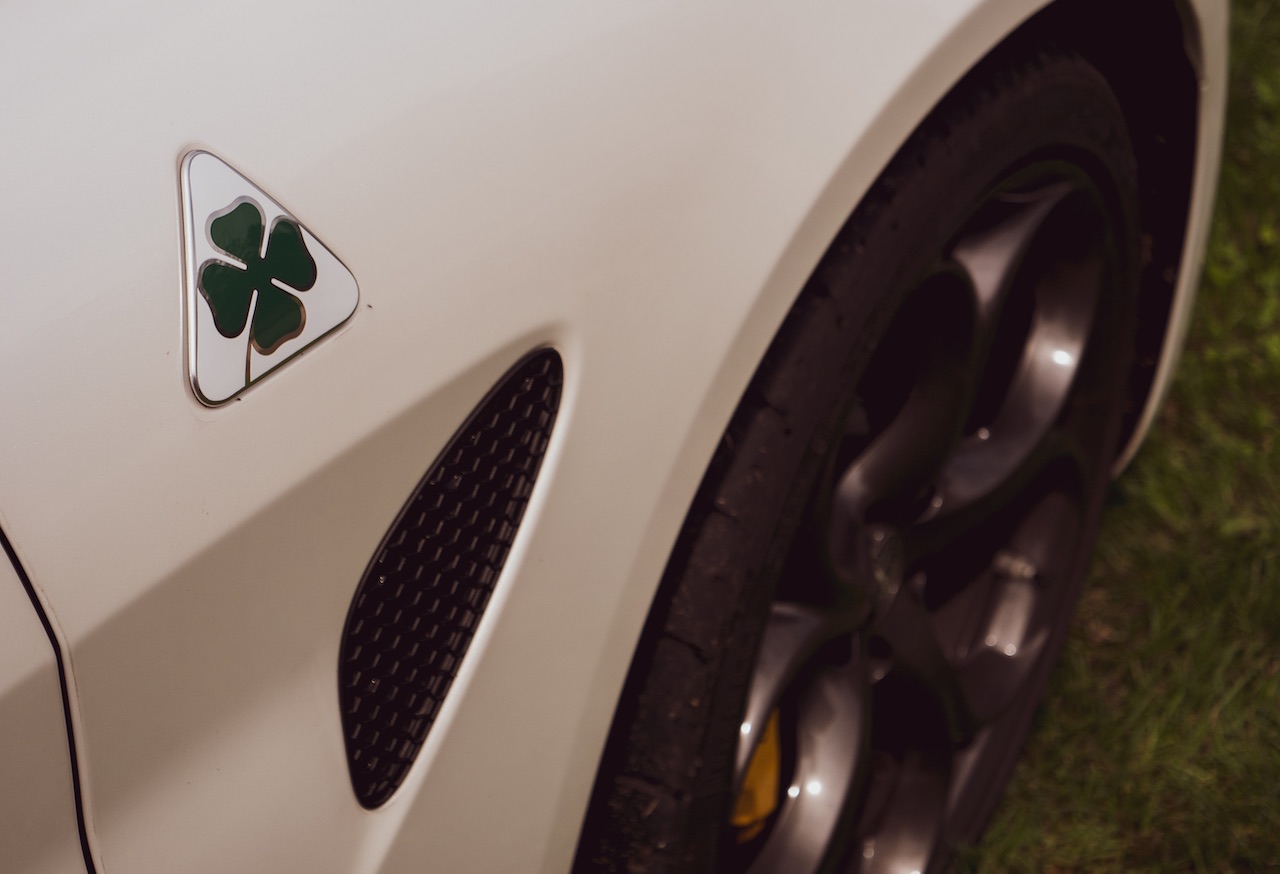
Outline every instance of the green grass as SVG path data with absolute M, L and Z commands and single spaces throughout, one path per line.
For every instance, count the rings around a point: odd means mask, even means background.
M 1177 380 L 1146 447 L 1116 487 L 1107 513 L 1091 579 L 1076 616 L 1072 635 L 1018 772 L 982 847 L 964 860 L 978 871 L 1280 871 L 1280 435 L 1276 426 L 1280 412 L 1280 2 L 1237 0 L 1233 12 L 1232 92 L 1218 206 L 1197 312 Z

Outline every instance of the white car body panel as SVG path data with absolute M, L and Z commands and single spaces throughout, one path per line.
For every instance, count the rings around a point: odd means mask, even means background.
M 5 869 L 33 874 L 58 874 L 83 868 L 70 763 L 66 740 L 63 701 L 54 650 L 21 582 L 8 561 L 0 559 L 0 615 L 4 622 L 4 633 L 0 635 L 0 850 Z
M 348 4 L 8 4 L 0 10 L 0 187 L 5 193 L 0 395 L 8 412 L 0 461 L 0 522 L 62 639 L 89 842 L 97 871 L 563 871 L 570 865 L 593 776 L 634 645 L 686 509 L 733 408 L 781 320 L 832 236 L 911 130 L 969 66 L 1042 5 L 1032 0 L 876 0 L 678 4 L 432 0 L 380 16 Z M 525 350 L 552 344 L 563 354 L 567 384 L 551 447 L 513 552 L 445 707 L 405 784 L 382 810 L 364 811 L 351 793 L 336 695 L 337 652 L 349 601 L 371 554 L 417 481 L 477 401 Z M 220 408 L 206 409 L 192 394 L 185 369 L 179 163 L 192 148 L 214 152 L 276 198 L 350 267 L 361 287 L 359 311 L 330 337 Z M 1217 159 L 1225 77 L 1225 3 L 1195 2 L 1204 39 L 1202 133 L 1185 266 L 1199 267 Z M 1170 343 L 1181 337 L 1197 271 L 1185 269 Z

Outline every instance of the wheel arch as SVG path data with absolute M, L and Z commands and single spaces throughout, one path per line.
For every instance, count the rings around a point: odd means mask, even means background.
M 997 41 L 985 55 L 1051 46 L 1078 52 L 1102 72 L 1113 89 L 1128 123 L 1139 174 L 1140 224 L 1143 243 L 1140 298 L 1128 399 L 1115 466 L 1117 475 L 1130 462 L 1147 434 L 1177 364 L 1198 284 L 1220 158 L 1222 121 L 1225 109 L 1227 4 L 1209 0 L 1133 0 L 1121 7 L 1106 0 L 1054 0 Z
M 1080 53 L 1103 73 L 1114 90 L 1130 127 L 1139 173 L 1144 255 L 1135 360 L 1129 382 L 1129 399 L 1114 472 L 1124 469 L 1142 443 L 1172 378 L 1188 324 L 1204 254 L 1220 158 L 1222 121 L 1225 109 L 1228 1 L 1224 0 L 1133 0 L 1120 7 L 1105 0 L 1055 0 L 1051 3 L 987 0 L 973 3 L 949 27 L 918 43 L 910 73 L 898 81 L 889 100 L 850 146 L 782 251 L 745 324 L 733 365 L 715 381 L 716 390 L 738 398 L 752 370 L 746 360 L 758 360 L 835 233 L 930 112 L 973 70 L 994 54 L 1051 46 Z
M 857 221 L 857 215 L 874 217 L 880 215 L 881 227 L 888 227 L 891 233 L 899 228 L 898 218 L 911 218 L 891 214 L 886 219 L 877 208 L 884 197 L 890 197 L 900 188 L 906 191 L 906 186 L 900 182 L 900 177 L 906 177 L 918 167 L 929 167 L 932 163 L 917 151 L 909 148 L 906 152 L 897 151 L 883 182 L 878 182 L 868 196 L 862 198 L 862 204 L 858 207 L 853 222 Z M 663 612 L 675 616 L 682 622 L 686 612 L 685 605 L 678 605 L 668 597 L 673 594 L 671 587 L 672 578 L 669 573 L 664 578 L 660 588 L 659 597 L 655 603 L 639 650 L 636 655 L 636 664 L 643 665 L 651 656 L 656 660 L 658 654 L 653 651 L 656 638 L 652 632 L 664 621 Z M 763 399 L 755 400 L 756 408 L 765 419 L 774 414 L 785 416 L 784 409 L 789 407 L 789 399 L 806 395 L 803 390 L 793 393 L 786 391 L 771 392 L 772 382 L 767 378 L 770 371 L 767 367 L 767 362 L 773 355 L 772 345 L 762 373 L 766 374 L 766 383 L 762 388 L 759 382 L 760 372 L 753 382 L 757 395 L 763 395 Z M 715 480 L 717 479 L 717 463 L 723 459 L 725 453 L 717 453 L 716 458 L 703 483 L 700 497 L 690 515 L 691 520 L 699 505 L 706 514 L 704 518 L 711 519 L 716 517 L 717 511 L 708 509 L 712 507 L 720 508 L 733 505 L 729 496 L 722 502 Z M 1125 166 L 1130 168 L 1128 172 L 1132 174 L 1132 168 L 1127 159 L 1128 150 L 1124 145 L 1127 141 L 1124 131 L 1125 125 L 1118 117 L 1115 107 L 1115 102 L 1108 100 L 1107 104 L 1110 108 L 1110 117 L 1113 123 L 1107 128 L 1108 134 L 1097 141 L 1106 143 L 1122 158 L 1115 162 L 1115 166 Z M 876 252 L 875 243 L 886 242 L 881 238 L 863 237 L 859 235 L 859 225 L 854 224 L 852 231 L 848 231 L 849 224 L 828 251 L 845 253 Z M 757 453 L 756 448 L 739 439 L 742 434 L 731 429 L 723 444 L 728 454 L 736 458 L 758 459 L 766 455 L 763 451 Z M 896 280 L 881 282 L 890 278 L 883 276 L 872 276 L 866 285 L 852 284 L 845 284 L 845 288 L 852 289 L 850 300 L 867 299 L 866 289 L 896 287 Z M 947 180 L 965 179 L 967 184 L 976 184 L 980 189 L 982 181 L 987 178 L 985 169 L 973 174 L 949 176 L 945 173 L 931 181 L 942 184 L 927 189 L 936 193 L 949 190 L 952 186 L 947 184 Z M 610 749 L 606 752 L 605 759 L 614 762 L 629 762 L 637 759 L 626 753 L 620 744 L 622 737 L 615 723 L 615 729 L 610 740 Z M 760 473 L 754 480 L 749 476 L 743 476 L 744 480 L 750 480 L 750 486 L 743 489 L 748 492 L 762 493 L 766 499 L 765 503 L 771 503 L 775 506 L 782 506 L 772 500 L 772 490 L 767 486 L 768 477 L 753 468 L 753 473 Z M 1010 46 L 1007 40 L 998 41 L 996 52 L 1001 53 L 1000 57 L 986 59 L 1000 65 L 994 72 L 1002 72 L 1004 58 L 1003 53 L 1006 48 L 1011 48 L 1020 55 L 1026 54 L 1029 47 L 1033 56 L 1037 54 L 1038 44 Z M 957 122 L 958 114 L 943 111 L 941 114 L 934 113 L 930 119 L 934 126 L 930 131 L 948 131 L 960 128 Z M 1096 94 L 1105 95 L 1106 89 L 1093 69 L 1085 66 L 1076 52 L 1072 51 L 1066 55 L 1067 60 L 1078 68 L 1087 70 Z M 636 670 L 633 667 L 632 675 L 628 680 L 619 711 L 620 718 L 635 699 L 639 690 Z M 816 299 L 824 299 L 829 296 L 824 290 L 826 286 L 819 271 L 818 277 L 811 281 L 800 301 L 812 301 Z M 689 544 L 685 535 L 689 533 L 688 525 L 681 535 L 681 542 L 671 560 L 673 565 L 680 561 L 684 561 L 695 567 L 701 567 L 698 561 L 689 557 Z M 959 78 L 965 78 L 964 87 L 973 88 L 985 82 L 985 74 L 994 71 L 985 61 L 979 64 L 978 79 L 972 76 L 964 77 L 965 69 L 961 69 Z M 921 220 L 921 227 L 931 228 L 935 225 L 930 218 L 933 205 L 926 199 L 917 204 L 915 216 Z M 912 108 L 919 105 L 920 91 L 928 87 L 915 76 L 915 83 L 908 81 L 903 86 L 904 91 L 910 92 L 913 103 Z M 1103 448 L 1094 455 L 1095 463 L 1094 470 L 1099 473 L 1104 473 L 1110 456 Z M 593 822 L 589 817 L 584 832 L 584 841 L 588 833 L 597 836 L 604 832 L 604 827 L 598 822 Z M 920 251 L 906 253 L 895 262 L 907 265 L 921 263 L 919 259 Z M 693 709 L 702 706 L 711 698 L 692 692 L 687 694 Z M 842 320 L 825 318 L 820 315 L 813 315 L 808 321 L 814 324 L 840 324 Z M 815 353 L 806 344 L 792 343 L 791 348 L 809 350 L 797 353 L 798 360 Z M 956 64 L 954 55 L 949 58 L 926 58 L 925 64 Z M 1011 115 L 995 116 L 1002 119 L 1002 123 L 1010 132 L 1019 122 L 1011 120 Z M 738 603 L 736 590 L 730 588 L 728 599 L 716 598 L 722 602 L 731 605 Z M 907 140 L 908 144 L 918 141 L 920 137 L 931 138 L 920 128 L 914 128 L 920 135 L 911 134 Z M 638 805 L 648 811 L 642 815 L 642 819 L 648 820 L 650 815 L 658 808 L 641 803 Z M 940 152 L 942 156 L 965 153 L 965 149 L 948 148 Z M 788 438 L 792 432 L 785 424 L 772 428 Z M 598 794 L 593 809 L 599 811 L 605 809 L 601 800 L 602 796 Z M 659 841 L 650 845 L 662 849 L 671 845 L 663 841 Z M 782 334 L 774 340 L 774 345 L 781 339 L 790 335 L 785 327 Z M 717 561 L 721 553 L 738 553 L 734 550 L 719 550 L 716 554 Z M 668 635 L 675 641 L 683 641 L 683 635 Z M 725 640 L 732 639 L 733 635 L 722 635 L 716 640 Z M 711 710 L 716 710 L 716 703 L 713 699 L 709 706 Z M 1039 58 L 1018 58 L 1024 63 Z M 713 571 L 719 566 L 712 562 L 707 562 Z M 905 266 L 906 273 L 914 272 L 914 267 Z M 942 106 L 954 106 L 953 101 L 948 100 Z M 667 719 L 672 719 L 671 712 L 663 711 Z M 803 308 L 797 308 L 792 314 L 805 312 Z M 664 816 L 660 815 L 654 821 L 660 824 Z M 901 227 L 906 228 L 911 226 L 904 220 Z M 610 805 L 609 809 L 622 810 L 623 808 Z M 736 519 L 736 515 L 726 512 L 723 514 Z M 599 858 L 616 858 L 605 854 Z M 1122 377 L 1123 371 L 1117 372 L 1111 372 Z M 797 378 L 801 386 L 806 380 Z M 951 38 L 956 38 L 956 31 L 952 31 Z M 1027 33 L 1032 31 L 1016 31 L 1020 34 Z M 931 258 L 923 263 L 933 263 Z M 1132 264 L 1132 259 L 1126 259 L 1127 263 Z M 1122 186 L 1127 190 L 1133 190 L 1128 186 Z M 1039 148 L 1046 148 L 1042 142 Z M 682 769 L 681 774 L 689 773 Z M 1057 55 L 1061 57 L 1062 53 L 1058 51 Z M 1126 298 L 1133 299 L 1127 293 Z M 735 422 L 739 417 L 735 413 Z M 641 674 L 646 670 L 642 666 Z M 743 404 L 750 403 L 744 399 Z M 808 433 L 801 430 L 797 433 Z M 747 465 L 753 462 L 742 462 Z M 1066 116 L 1058 116 L 1060 120 Z M 944 232 L 942 240 L 947 236 Z M 788 317 L 789 324 L 793 321 Z M 1117 409 L 1112 404 L 1111 409 Z M 967 194 L 964 199 L 968 202 Z M 1096 464 L 1100 460 L 1102 465 Z M 673 674 L 682 672 L 668 672 Z M 1115 423 L 1114 417 L 1110 420 Z M 619 856 L 615 860 L 623 858 Z
M 691 441 L 673 477 L 694 467 L 703 474 L 719 441 L 706 441 L 706 432 L 722 433 L 758 362 L 809 275 L 836 233 L 919 125 L 965 75 L 993 53 L 1049 44 L 1081 53 L 1108 77 L 1133 131 L 1139 167 L 1144 244 L 1152 254 L 1144 260 L 1136 362 L 1130 377 L 1130 396 L 1116 469 L 1122 468 L 1139 446 L 1176 361 L 1199 270 L 1218 162 L 1218 130 L 1224 103 L 1226 5 L 1215 0 L 1132 0 L 1121 17 L 1102 0 L 1058 0 L 1054 3 L 989 0 L 975 3 L 929 46 L 920 48 L 908 76 L 896 83 L 891 101 L 881 106 L 877 118 L 860 131 L 781 251 L 771 274 L 744 316 L 735 348 L 712 380 L 697 439 Z M 614 701 L 611 716 L 626 706 L 627 688 L 622 688 L 622 702 Z M 649 543 L 671 542 L 651 531 Z M 646 592 L 661 601 L 661 589 Z
M 1120 11 L 1103 0 L 1057 0 L 1022 26 L 1009 39 L 1063 45 L 1083 55 L 1106 76 L 1126 116 L 1138 170 L 1143 257 L 1134 360 L 1129 377 L 1129 396 L 1123 424 L 1116 473 L 1128 463 L 1144 438 L 1177 359 L 1199 273 L 1207 206 L 1196 202 L 1197 175 L 1217 176 L 1216 142 L 1205 143 L 1204 131 L 1217 128 L 1212 99 L 1205 101 L 1207 80 L 1222 78 L 1213 67 L 1219 53 L 1206 46 L 1201 13 L 1187 0 L 1135 0 Z

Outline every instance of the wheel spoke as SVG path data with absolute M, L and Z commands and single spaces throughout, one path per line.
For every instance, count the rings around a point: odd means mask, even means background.
M 792 680 L 813 658 L 818 651 L 842 630 L 830 613 L 792 603 L 778 602 L 773 605 L 761 642 L 760 649 L 747 697 L 747 704 L 742 721 L 735 762 L 735 794 L 757 744 L 760 734 L 770 715 L 779 705 Z
M 1017 525 L 991 563 L 989 585 L 978 628 L 959 659 L 961 679 L 976 716 L 985 723 L 995 719 L 1014 702 L 1048 646 L 1049 631 L 1062 620 L 1064 588 L 1061 572 L 1072 566 L 1075 555 L 1064 548 L 1064 543 L 1074 543 L 1082 522 L 1078 496 L 1066 491 L 1050 490 L 1028 507 L 1023 508 Z
M 903 673 L 926 688 L 938 706 L 947 728 L 947 733 L 953 744 L 962 745 L 971 739 L 981 724 L 961 675 L 934 633 L 932 620 L 916 595 L 908 591 L 900 591 L 890 606 L 877 620 L 871 632 L 887 644 L 891 652 L 892 671 Z
M 850 618 L 844 614 L 783 602 L 773 604 L 750 687 L 737 750 L 734 795 L 739 792 L 765 725 L 772 715 L 783 712 L 795 759 L 788 775 L 789 780 L 765 841 L 749 867 L 752 874 L 803 874 L 820 870 L 835 850 L 839 825 L 861 788 L 867 756 L 870 694 L 864 655 L 852 640 Z M 840 656 L 827 657 L 823 650 L 838 649 L 844 643 Z
M 1032 582 L 999 579 L 984 587 L 985 597 L 980 598 L 982 636 L 975 646 L 958 655 L 940 642 L 931 617 L 918 600 L 904 592 L 874 626 L 873 633 L 890 648 L 892 672 L 906 676 L 924 688 L 938 708 L 951 743 L 958 748 L 972 741 L 979 730 L 1002 714 L 1030 674 L 1047 642 L 1047 628 L 1035 625 L 1038 592 Z
M 1053 429 L 1027 454 L 1016 457 L 1003 456 L 999 442 L 967 440 L 952 458 L 940 476 L 932 503 L 919 520 L 904 533 L 903 539 L 908 563 L 913 566 L 969 538 L 1016 502 L 1018 498 L 1052 470 L 1065 479 L 1084 482 L 1089 472 L 1078 439 L 1063 430 Z
M 902 411 L 845 470 L 837 486 L 833 530 L 843 531 L 864 519 L 868 510 L 877 502 L 899 494 L 927 477 L 944 460 L 954 438 L 955 426 L 962 420 L 963 408 L 960 380 L 956 378 L 940 380 L 915 391 Z
M 908 497 L 931 480 L 953 450 L 964 426 L 970 390 L 970 332 L 953 328 L 970 320 L 971 292 L 964 274 L 946 265 L 925 280 L 898 316 L 898 324 L 915 325 L 923 318 L 939 329 L 919 342 L 897 344 L 896 338 L 885 343 L 920 351 L 902 401 L 886 424 L 836 474 L 827 527 L 831 564 L 845 583 L 855 581 L 858 574 L 858 534 L 864 529 L 869 515 L 879 504 Z M 863 378 L 872 393 L 887 385 L 902 386 L 903 378 L 897 361 L 871 368 Z M 858 409 L 859 417 L 865 417 L 865 410 Z
M 841 822 L 852 814 L 866 778 L 869 749 L 869 689 L 862 655 L 855 652 L 848 662 L 821 670 L 797 695 L 794 774 L 785 793 L 787 797 L 767 842 L 750 869 L 751 874 L 805 874 L 824 870 L 841 849 L 839 835 Z
M 971 505 L 984 495 L 1002 490 L 1040 451 L 1066 403 L 1084 355 L 1105 273 L 1104 245 L 1099 235 L 1105 223 L 1094 219 L 1096 204 L 1088 192 L 1065 180 L 1030 192 L 1004 195 L 987 208 L 995 216 L 956 243 L 952 256 L 967 274 L 974 292 L 977 314 L 975 353 L 976 389 L 966 425 L 966 435 L 942 469 L 933 510 L 945 512 L 947 504 Z
M 1005 644 L 1005 650 L 994 644 L 986 645 L 966 659 L 959 671 L 959 679 L 976 725 L 982 726 L 996 719 L 1012 703 L 1037 662 L 1047 643 L 1047 630 L 1041 629 L 1031 639 L 1016 647 L 1012 644 Z
M 1028 251 L 1053 210 L 1072 189 L 1067 182 L 1057 182 L 1029 192 L 1009 193 L 994 199 L 987 207 L 989 223 L 959 240 L 952 251 L 952 257 L 967 274 L 975 296 L 980 355 L 977 360 L 979 370 L 983 369 L 990 349 L 997 339 L 1000 317 Z
M 871 816 L 869 834 L 863 836 L 854 858 L 859 874 L 897 874 L 926 871 L 937 847 L 942 815 L 945 809 L 949 776 L 945 764 L 914 750 L 906 753 L 904 761 L 887 764 L 880 778 L 886 785 L 879 791 L 883 798 L 880 809 L 868 812 Z M 868 796 L 877 794 L 874 787 Z

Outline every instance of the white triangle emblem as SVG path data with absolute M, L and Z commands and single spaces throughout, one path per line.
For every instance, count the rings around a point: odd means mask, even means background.
M 359 294 L 355 277 L 341 261 L 270 196 L 220 159 L 207 152 L 193 151 L 184 157 L 181 174 L 184 209 L 187 350 L 191 383 L 199 400 L 212 406 L 229 400 L 346 321 L 356 310 Z

